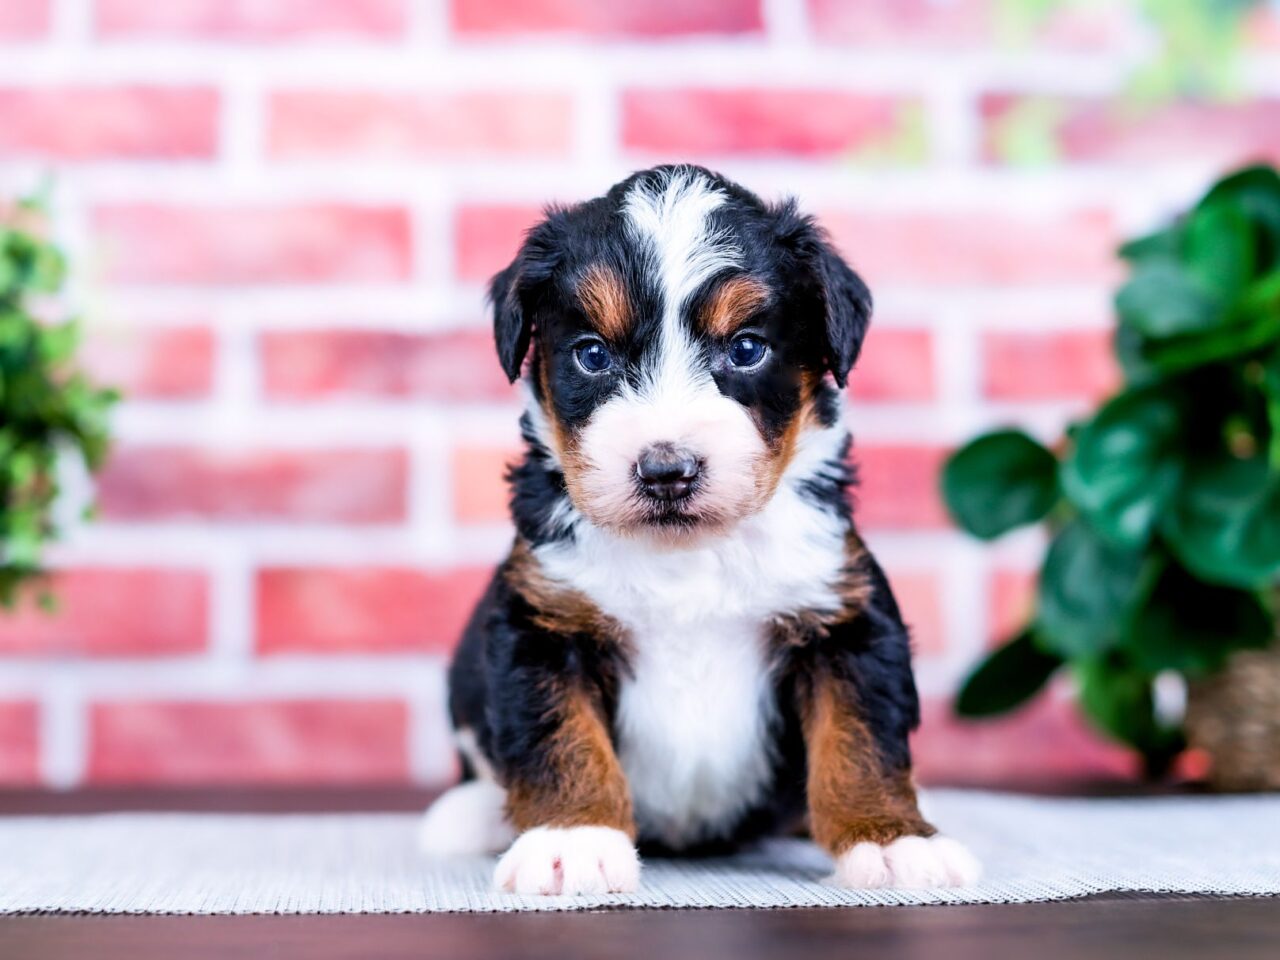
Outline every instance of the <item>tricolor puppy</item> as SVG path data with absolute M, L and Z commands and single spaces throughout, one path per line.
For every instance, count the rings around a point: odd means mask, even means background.
M 955 885 L 974 881 L 979 866 L 957 842 L 939 837 L 917 809 L 907 740 L 919 716 L 907 632 L 883 573 L 864 547 L 850 515 L 849 444 L 841 394 L 864 337 L 871 308 L 870 292 L 793 203 L 769 206 L 743 188 L 701 168 L 671 165 L 637 173 L 597 200 L 549 212 L 491 287 L 498 355 L 508 376 L 528 383 L 524 458 L 510 473 L 516 540 L 466 631 L 450 672 L 450 707 L 463 757 L 464 783 L 443 795 L 424 818 L 421 840 L 433 854 L 501 851 L 496 884 L 522 894 L 590 894 L 636 889 L 641 869 L 636 846 L 666 851 L 705 850 L 804 827 L 836 859 L 834 882 L 851 887 Z

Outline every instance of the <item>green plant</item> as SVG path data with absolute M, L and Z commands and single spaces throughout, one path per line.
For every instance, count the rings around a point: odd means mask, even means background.
M 1045 521 L 1051 539 L 1040 571 L 1035 616 L 1025 629 L 981 663 L 965 683 L 956 705 L 960 713 L 976 717 L 1007 711 L 1028 699 L 1064 664 L 1074 670 L 1080 707 L 1099 728 L 1141 752 L 1151 773 L 1159 773 L 1182 748 L 1181 731 L 1156 715 L 1153 680 L 1168 670 L 1193 678 L 1219 670 L 1235 650 L 1266 647 L 1275 635 L 1275 614 L 1269 605 L 1280 576 L 1280 175 L 1270 167 L 1239 170 L 1216 184 L 1193 209 L 1165 230 L 1127 243 L 1119 250 L 1132 271 L 1115 298 L 1117 325 L 1114 342 L 1125 385 L 1086 421 L 1070 426 L 1056 454 L 1019 431 L 1005 430 L 978 437 L 953 455 L 942 472 L 943 495 L 955 520 L 973 535 L 990 540 L 1016 527 Z
M 0 605 L 13 606 L 23 585 L 40 576 L 42 547 L 57 534 L 52 511 L 58 494 L 57 463 L 63 453 L 81 456 L 91 470 L 99 466 L 107 446 L 105 415 L 116 395 L 93 386 L 73 364 L 79 330 L 75 320 L 51 321 L 41 314 L 57 312 L 56 295 L 62 288 L 66 263 L 60 250 L 42 237 L 43 210 L 38 202 L 24 200 L 7 211 L 0 207 Z

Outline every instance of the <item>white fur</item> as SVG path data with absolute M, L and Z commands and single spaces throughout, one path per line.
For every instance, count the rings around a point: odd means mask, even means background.
M 666 300 L 666 319 L 677 314 L 687 298 L 716 273 L 741 263 L 742 255 L 727 232 L 710 229 L 707 216 L 724 203 L 727 196 L 694 169 L 685 167 L 675 169 L 658 178 L 655 185 L 642 183 L 633 188 L 624 201 L 624 211 L 633 236 L 651 248 L 656 256 L 661 286 Z
M 778 615 L 801 610 L 837 610 L 840 602 L 835 590 L 845 561 L 843 531 L 830 514 L 800 496 L 798 482 L 819 473 L 825 460 L 838 458 L 845 431 L 839 426 L 804 434 L 773 498 L 759 511 L 719 534 L 676 548 L 635 537 L 619 536 L 578 516 L 573 539 L 544 544 L 535 550 L 546 574 L 581 592 L 628 629 L 633 650 L 633 673 L 622 680 L 616 724 L 619 757 L 630 783 L 640 831 L 676 845 L 707 839 L 761 796 L 769 769 L 768 732 L 774 713 L 764 629 Z
M 481 779 L 457 785 L 440 796 L 425 813 L 420 823 L 418 835 L 419 849 L 434 858 L 495 853 L 509 846 L 515 834 L 504 815 L 505 791 L 495 783 Z
M 981 865 L 965 847 L 951 838 L 940 836 L 929 838 L 908 835 L 883 846 L 867 842 L 857 844 L 836 859 L 836 869 L 831 881 L 840 886 L 857 889 L 890 887 L 912 889 L 973 885 L 981 877 Z
M 522 895 L 594 895 L 635 891 L 639 885 L 640 862 L 632 841 L 619 830 L 601 826 L 537 827 L 521 834 L 499 861 L 495 869 L 494 882 L 501 889 Z

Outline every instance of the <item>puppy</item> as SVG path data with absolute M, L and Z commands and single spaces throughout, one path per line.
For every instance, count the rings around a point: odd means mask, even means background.
M 979 865 L 956 841 L 940 837 L 918 811 L 907 740 L 919 717 L 906 629 L 884 576 L 857 533 L 851 514 L 850 442 L 842 393 L 867 329 L 872 302 L 867 288 L 792 201 L 772 207 L 736 184 L 699 167 L 664 166 L 635 174 L 598 199 L 549 212 L 490 286 L 498 356 L 509 379 L 527 382 L 523 459 L 509 473 L 516 540 L 472 618 L 450 669 L 450 709 L 462 756 L 464 782 L 441 796 L 422 822 L 421 842 L 431 854 L 500 852 L 497 886 L 520 894 L 592 894 L 635 890 L 639 880 L 637 845 L 663 851 L 705 851 L 804 827 L 835 859 L 834 883 L 852 887 L 959 885 L 976 880 Z

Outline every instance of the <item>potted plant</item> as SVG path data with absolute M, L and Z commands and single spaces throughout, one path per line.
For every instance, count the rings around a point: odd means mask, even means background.
M 1016 527 L 1044 522 L 1049 536 L 1030 623 L 980 664 L 965 683 L 956 702 L 960 714 L 978 718 L 1010 710 L 1029 698 L 1064 666 L 1074 675 L 1079 706 L 1098 728 L 1140 752 L 1151 775 L 1161 774 L 1189 740 L 1212 754 L 1214 782 L 1227 787 L 1280 787 L 1280 656 L 1274 652 L 1276 590 L 1280 577 L 1280 174 L 1258 165 L 1227 176 L 1168 228 L 1125 244 L 1119 251 L 1131 273 L 1115 297 L 1117 325 L 1113 344 L 1124 375 L 1124 386 L 1050 450 L 1016 429 L 980 436 L 952 455 L 942 473 L 943 496 L 957 524 L 980 539 L 993 539 Z M 1189 694 L 1185 726 L 1158 714 L 1152 689 L 1157 677 L 1171 672 L 1187 679 Z
M 25 200 L 8 208 L 0 204 L 0 605 L 13 606 L 23 586 L 40 578 L 42 547 L 57 534 L 53 508 L 59 492 L 57 463 L 63 454 L 81 457 L 91 470 L 100 464 L 107 446 L 105 415 L 115 398 L 113 392 L 96 388 L 73 364 L 79 331 L 75 320 L 63 318 L 56 298 L 64 283 L 65 260 L 58 248 L 44 237 L 42 204 Z

